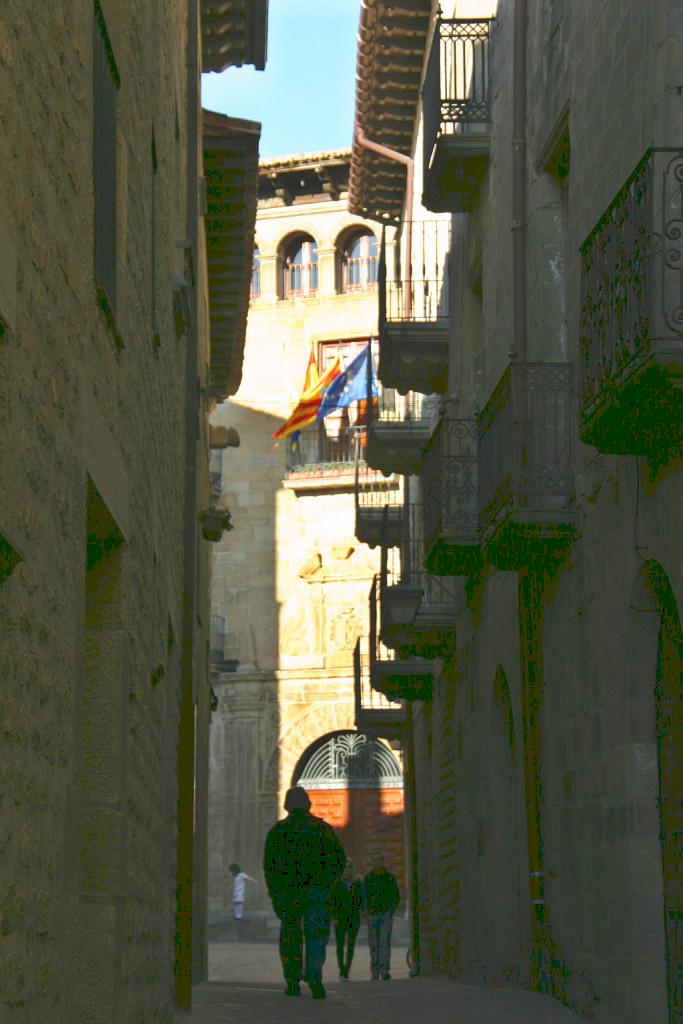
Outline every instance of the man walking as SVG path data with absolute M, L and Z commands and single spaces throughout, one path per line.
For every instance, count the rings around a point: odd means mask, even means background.
M 368 928 L 368 938 L 371 960 L 371 980 L 390 980 L 391 937 L 393 916 L 401 900 L 396 877 L 385 868 L 383 856 L 379 853 L 374 853 L 371 860 L 372 868 L 364 879 L 364 904 Z
M 332 827 L 321 819 L 310 814 L 310 800 L 304 788 L 294 787 L 287 791 L 284 806 L 289 815 L 272 826 L 266 838 L 264 853 L 264 872 L 267 886 L 274 910 L 280 920 L 280 953 L 286 985 L 285 995 L 299 996 L 302 976 L 309 985 L 313 998 L 325 998 L 322 973 L 330 931 L 329 905 L 333 886 L 342 873 L 346 858 L 342 847 Z M 303 966 L 305 944 L 305 972 Z

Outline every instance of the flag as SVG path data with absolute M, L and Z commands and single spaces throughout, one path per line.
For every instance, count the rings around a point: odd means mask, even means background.
M 298 404 L 288 419 L 272 436 L 277 442 L 304 427 L 315 423 L 323 394 L 327 388 L 340 373 L 340 361 L 338 356 L 319 379 L 314 358 L 311 351 L 304 382 L 304 386 Z
M 317 414 L 317 419 L 320 423 L 326 416 L 338 409 L 346 408 L 353 402 L 367 399 L 368 381 L 368 360 L 370 352 L 369 343 L 351 362 L 345 371 L 339 374 L 327 387 Z M 371 361 L 371 392 L 373 398 L 378 396 L 378 388 L 373 366 Z
M 312 348 L 309 353 L 309 360 L 306 372 L 302 391 L 302 395 L 311 390 L 316 386 L 319 380 L 319 376 L 313 350 Z

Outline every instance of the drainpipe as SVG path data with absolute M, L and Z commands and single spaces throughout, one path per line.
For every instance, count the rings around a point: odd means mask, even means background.
M 404 319 L 409 320 L 411 315 L 412 295 L 411 281 L 412 235 L 413 199 L 414 162 L 412 158 L 390 148 L 367 139 L 361 127 L 356 125 L 356 139 L 361 146 L 389 159 L 402 163 L 406 166 L 406 250 L 407 254 L 406 267 L 406 276 L 403 303 Z
M 544 590 L 542 572 L 532 567 L 522 571 L 519 578 L 519 602 L 525 791 L 527 825 L 528 877 L 532 950 L 532 980 L 536 988 L 540 988 L 544 971 L 543 962 L 544 938 L 547 926 L 544 892 L 544 870 L 543 839 L 540 822 L 541 808 L 541 709 L 543 697 L 543 664 L 542 651 Z M 527 9 L 526 0 L 515 0 L 513 30 L 513 165 L 512 195 L 513 217 L 511 228 L 513 235 L 513 342 L 510 358 L 524 362 L 527 358 L 526 223 L 526 75 L 527 71 L 526 32 Z
M 415 773 L 415 755 L 413 739 L 413 713 L 412 704 L 408 706 L 408 719 L 405 729 L 405 772 L 404 783 L 407 787 L 408 825 L 410 856 L 409 874 L 411 913 L 411 934 L 412 964 L 410 968 L 410 977 L 419 975 L 421 967 L 419 897 L 418 826 L 417 811 L 417 791 Z
M 526 361 L 527 351 L 526 333 L 527 327 L 526 290 L 526 67 L 526 0 L 515 0 L 513 34 L 513 90 L 512 221 L 513 327 L 513 340 L 510 358 Z

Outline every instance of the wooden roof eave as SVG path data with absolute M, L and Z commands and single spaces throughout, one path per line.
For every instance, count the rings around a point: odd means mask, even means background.
M 370 0 L 362 7 L 359 25 L 356 76 L 356 112 L 349 184 L 349 209 L 356 214 L 395 218 L 401 215 L 405 188 L 405 167 L 400 163 L 372 152 L 358 143 L 355 127 L 361 128 L 368 139 L 407 155 L 411 152 L 414 124 L 418 101 L 425 47 L 431 21 L 432 0 Z M 389 187 L 376 190 L 378 174 Z M 386 199 L 386 209 L 377 206 L 378 196 Z
M 203 147 L 208 209 L 205 221 L 207 256 L 210 329 L 210 373 L 209 388 L 212 397 L 222 400 L 235 393 L 241 380 L 253 252 L 258 180 L 258 147 L 261 126 L 257 123 L 229 117 L 203 110 Z
M 246 4 L 241 0 L 201 0 L 202 42 L 202 71 L 207 72 L 220 72 L 231 66 L 240 66 L 252 63 L 256 69 L 263 70 L 266 58 L 268 9 L 268 0 L 251 0 Z

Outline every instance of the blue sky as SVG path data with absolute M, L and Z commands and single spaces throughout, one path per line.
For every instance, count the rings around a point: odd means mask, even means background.
M 263 125 L 260 148 L 261 158 L 292 153 L 350 147 L 352 136 L 356 40 L 360 5 L 357 0 L 270 0 L 266 69 L 260 72 L 249 67 L 202 75 L 202 104 L 206 108 L 230 115 L 260 121 Z

